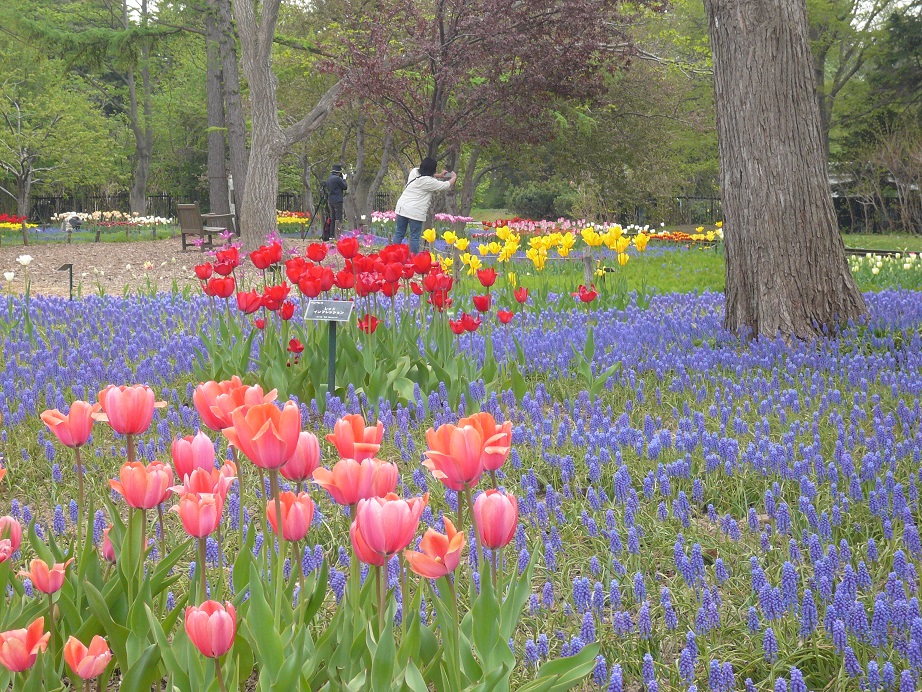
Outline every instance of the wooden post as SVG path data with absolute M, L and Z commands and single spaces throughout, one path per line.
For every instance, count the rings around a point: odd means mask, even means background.
M 460 280 L 461 254 L 457 248 L 458 247 L 452 246 L 452 276 L 455 284 L 459 283 Z
M 582 259 L 583 264 L 584 284 L 588 287 L 593 281 L 594 268 L 593 266 L 592 257 L 588 255 L 584 255 Z

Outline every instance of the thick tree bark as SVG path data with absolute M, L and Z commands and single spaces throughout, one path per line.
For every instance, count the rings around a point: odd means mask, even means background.
M 207 64 L 206 69 L 207 117 L 208 124 L 207 175 L 209 183 L 209 211 L 216 213 L 227 213 L 230 208 L 227 178 L 225 137 L 224 98 L 222 80 L 220 48 L 220 35 L 213 9 L 210 5 L 205 19 Z
M 314 206 L 313 194 L 311 184 L 311 177 L 312 165 L 310 162 L 310 158 L 306 150 L 306 145 L 302 150 L 302 154 L 298 156 L 298 159 L 301 170 L 301 183 L 302 187 L 301 204 L 301 211 L 309 214 L 313 214 Z
M 864 301 L 849 271 L 832 204 L 815 91 L 816 87 L 807 35 L 806 0 L 705 0 L 713 58 L 726 251 L 726 328 L 755 337 L 809 338 L 831 331 L 866 312 Z
M 246 124 L 240 91 L 240 81 L 237 62 L 236 39 L 231 16 L 230 0 L 209 0 L 209 7 L 214 6 L 218 30 L 225 109 L 225 123 L 230 164 L 230 171 L 233 177 L 236 210 L 239 216 L 241 203 L 244 196 L 248 161 L 246 134 Z
M 369 222 L 371 212 L 375 210 L 375 199 L 378 192 L 389 169 L 393 146 L 393 136 L 390 132 L 385 138 L 383 144 L 381 161 L 375 176 L 368 187 L 365 199 L 365 207 L 362 213 L 366 215 Z

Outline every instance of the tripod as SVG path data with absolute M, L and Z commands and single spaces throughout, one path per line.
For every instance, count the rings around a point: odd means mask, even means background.
M 319 228 L 320 236 L 326 236 L 331 220 L 331 214 L 328 202 L 328 191 L 326 186 L 322 180 L 319 185 L 320 194 L 319 198 L 314 207 L 309 223 L 302 234 L 303 241 L 312 231 L 318 218 L 322 218 Z

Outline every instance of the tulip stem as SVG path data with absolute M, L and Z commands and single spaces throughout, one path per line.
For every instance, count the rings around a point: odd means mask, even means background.
M 265 501 L 265 473 L 261 467 L 257 467 L 259 476 L 259 488 L 257 493 L 257 497 Z M 263 510 L 260 514 L 262 531 L 265 538 L 269 537 L 269 532 L 266 514 Z M 264 540 L 264 546 L 267 552 L 267 558 L 266 563 L 268 568 L 269 563 L 268 552 L 270 546 L 268 542 Z
M 78 478 L 78 523 L 77 521 L 78 531 L 82 534 L 85 530 L 84 522 L 85 510 L 85 494 L 83 472 L 83 466 L 81 457 L 80 446 L 74 447 L 75 455 L 75 460 Z M 83 536 L 78 534 L 78 542 L 82 540 Z
M 384 628 L 386 596 L 386 591 L 383 573 L 386 567 L 377 565 L 376 570 L 378 606 L 379 637 Z
M 276 565 L 273 574 L 273 579 L 276 583 L 275 616 L 278 622 L 281 616 L 281 599 L 283 579 L 283 563 L 286 550 L 284 535 L 284 523 L 282 513 L 277 469 L 271 469 L 269 473 L 270 485 L 270 491 L 274 501 L 275 513 L 277 530 L 278 550 L 274 552 Z
M 218 564 L 219 568 L 217 584 L 217 588 L 218 600 L 223 600 L 223 582 L 225 577 L 223 565 L 223 553 L 222 544 L 221 525 L 219 523 L 216 529 L 216 538 L 218 557 Z
M 52 659 L 55 666 L 57 665 L 56 646 L 56 629 L 54 619 L 54 611 L 53 606 L 52 595 L 50 592 L 48 595 L 49 621 L 49 629 L 51 634 L 50 639 L 50 647 Z
M 206 553 L 205 538 L 203 537 L 198 539 L 198 567 L 200 587 L 200 601 L 206 600 L 207 588 L 207 584 L 205 571 Z
M 126 436 L 127 438 L 126 448 L 127 452 L 126 456 L 129 463 L 136 461 L 134 435 L 130 434 Z
M 221 692 L 228 692 L 224 680 L 222 670 L 219 659 L 215 658 L 214 660 L 215 664 L 216 677 L 218 681 Z
M 490 475 L 492 483 L 494 489 L 498 489 L 496 474 L 495 470 L 490 470 Z
M 497 557 L 498 549 L 491 550 L 492 572 L 492 580 L 494 591 L 496 591 L 497 583 Z
M 241 549 L 244 544 L 244 533 L 245 529 L 244 510 L 244 501 L 243 486 L 242 469 L 238 462 L 236 448 L 230 445 L 231 458 L 236 470 L 238 487 L 238 515 L 239 545 Z
M 476 517 L 474 513 L 474 508 L 471 489 L 469 485 L 465 483 L 464 488 L 465 495 L 468 505 L 474 530 L 477 554 L 476 552 L 476 564 L 479 569 L 480 563 L 481 565 L 483 555 L 480 534 L 476 522 Z
M 160 535 L 160 543 L 161 553 L 160 558 L 161 560 L 165 559 L 167 555 L 163 508 L 162 503 L 157 505 L 158 520 L 158 524 Z
M 402 612 L 401 623 L 402 635 L 406 637 L 407 619 L 408 615 L 407 610 L 408 603 L 410 603 L 408 581 L 408 575 L 404 555 L 401 551 L 399 555 L 400 581 L 401 587 L 401 602 Z
M 351 602 L 350 606 L 356 608 L 359 599 L 360 587 L 360 573 L 359 560 L 353 546 L 351 550 L 350 563 L 349 586 L 350 593 L 349 594 Z M 350 506 L 350 527 L 356 518 L 358 505 L 354 504 Z

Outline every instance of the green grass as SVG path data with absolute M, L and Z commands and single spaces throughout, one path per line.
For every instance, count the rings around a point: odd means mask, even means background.
M 471 213 L 470 216 L 479 222 L 487 221 L 491 222 L 496 220 L 513 218 L 515 214 L 506 209 L 480 209 L 474 208 Z
M 922 252 L 922 236 L 907 234 L 843 234 L 842 236 L 846 247 L 850 248 L 880 250 L 905 250 L 917 252 Z

